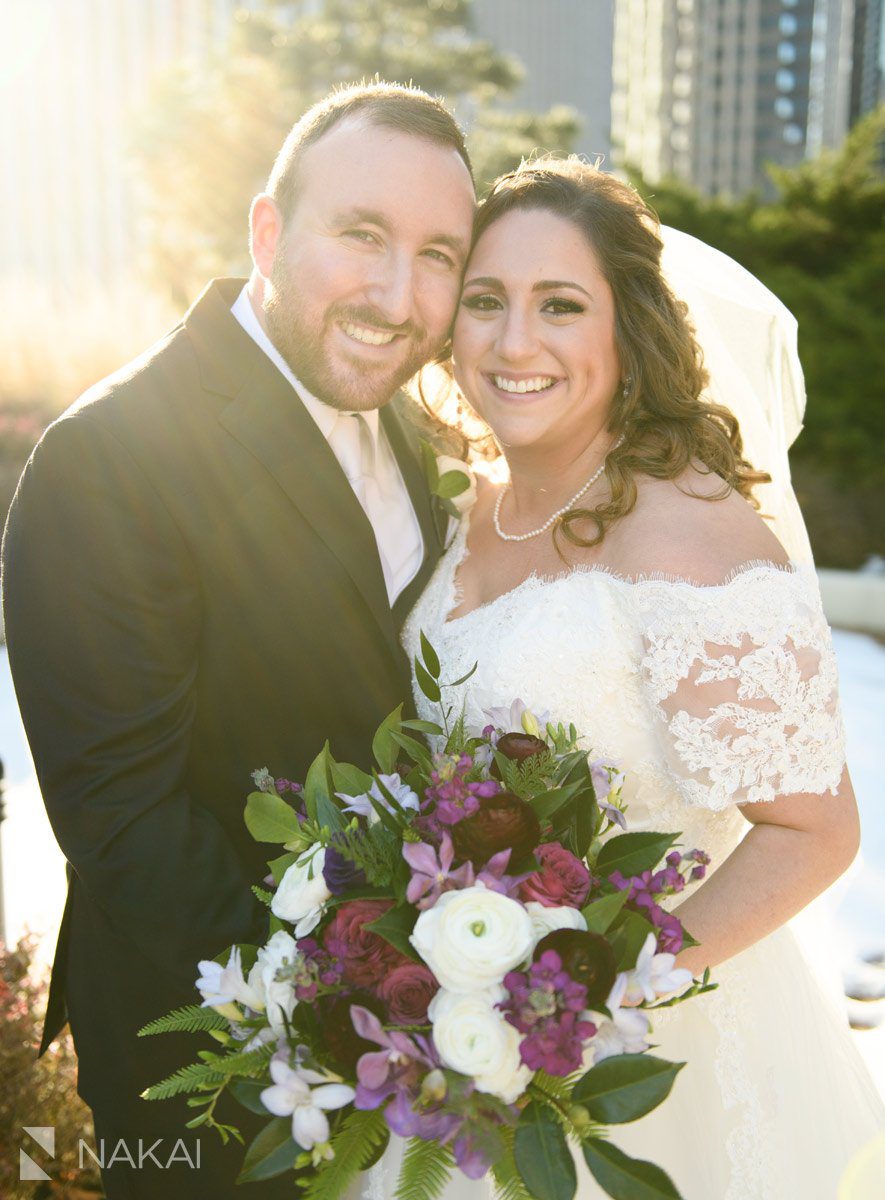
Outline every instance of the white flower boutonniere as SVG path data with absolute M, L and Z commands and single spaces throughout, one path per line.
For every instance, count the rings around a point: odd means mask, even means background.
M 432 496 L 436 497 L 442 509 L 457 520 L 471 509 L 476 499 L 476 483 L 475 476 L 466 462 L 453 456 L 438 454 L 430 443 L 422 439 L 421 446 L 425 471 Z

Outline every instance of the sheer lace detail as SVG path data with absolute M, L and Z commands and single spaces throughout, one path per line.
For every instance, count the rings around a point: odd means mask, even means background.
M 674 784 L 685 801 L 717 811 L 732 803 L 771 801 L 779 795 L 836 792 L 844 765 L 844 734 L 837 699 L 837 672 L 834 652 L 811 568 L 788 573 L 758 567 L 736 576 L 727 588 L 715 591 L 648 587 L 637 594 L 637 615 L 643 627 L 644 651 L 642 669 L 664 725 L 662 737 L 663 752 Z

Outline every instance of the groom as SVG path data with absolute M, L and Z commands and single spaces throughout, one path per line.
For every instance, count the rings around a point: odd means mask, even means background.
M 395 393 L 444 343 L 454 313 L 470 238 L 475 194 L 462 135 L 444 106 L 418 90 L 375 84 L 339 92 L 309 110 L 292 130 L 251 213 L 252 277 L 212 282 L 174 331 L 134 362 L 87 393 L 46 432 L 23 474 L 8 520 L 3 549 L 3 598 L 9 653 L 16 690 L 49 818 L 69 864 L 69 890 L 54 968 L 43 1050 L 69 1018 L 79 1058 L 79 1091 L 94 1111 L 97 1141 L 104 1138 L 109 1198 L 250 1196 L 253 1188 L 232 1186 L 242 1149 L 222 1150 L 216 1133 L 181 1128 L 194 1113 L 181 1100 L 147 1103 L 139 1092 L 194 1057 L 193 1037 L 136 1038 L 138 1027 L 174 1007 L 197 1002 L 195 965 L 235 942 L 260 942 L 266 927 L 249 887 L 265 874 L 265 850 L 250 839 L 241 816 L 253 768 L 300 778 L 327 736 L 342 760 L 368 761 L 373 729 L 409 692 L 409 674 L 397 629 L 440 555 L 442 541 L 411 430 Z M 257 1196 L 291 1195 L 291 1179 L 254 1189 Z M 183 1134 L 188 1154 L 166 1161 Z M 139 1148 L 161 1143 L 140 1163 Z

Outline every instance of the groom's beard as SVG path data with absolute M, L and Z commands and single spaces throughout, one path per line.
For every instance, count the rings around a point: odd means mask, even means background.
M 350 411 L 363 411 L 383 406 L 418 370 L 441 350 L 444 338 L 437 344 L 425 331 L 411 322 L 394 327 L 368 305 L 333 305 L 321 312 L 312 312 L 297 284 L 286 273 L 278 257 L 274 262 L 264 303 L 265 318 L 270 339 L 296 377 L 312 395 L 334 408 Z M 360 355 L 357 346 L 350 356 L 339 325 L 344 321 L 367 324 L 376 329 L 397 334 L 388 361 L 373 363 Z

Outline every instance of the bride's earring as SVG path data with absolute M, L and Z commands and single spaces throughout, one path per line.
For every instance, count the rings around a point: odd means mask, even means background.
M 625 399 L 629 396 L 632 385 L 632 378 L 628 377 L 623 381 L 622 394 L 623 398 Z

